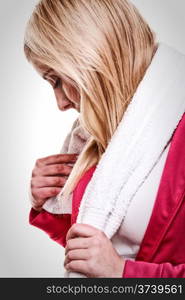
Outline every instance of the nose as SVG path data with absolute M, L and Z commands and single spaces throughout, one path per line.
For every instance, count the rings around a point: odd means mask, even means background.
M 70 101 L 66 99 L 61 99 L 63 100 L 57 101 L 58 108 L 62 111 L 65 111 L 73 107 L 73 105 Z
M 54 91 L 55 95 L 55 96 L 57 103 L 58 108 L 62 111 L 65 111 L 73 107 L 73 104 L 66 96 L 62 91 L 58 90 L 59 91 Z

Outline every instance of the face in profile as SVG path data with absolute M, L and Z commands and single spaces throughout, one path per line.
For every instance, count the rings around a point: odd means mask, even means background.
M 39 74 L 41 75 L 43 79 L 48 81 L 48 82 L 52 87 L 54 92 L 58 107 L 61 111 L 65 111 L 71 108 L 73 108 L 80 112 L 80 95 L 78 91 L 71 80 L 67 78 L 61 78 L 54 70 L 37 63 L 34 63 L 34 67 Z

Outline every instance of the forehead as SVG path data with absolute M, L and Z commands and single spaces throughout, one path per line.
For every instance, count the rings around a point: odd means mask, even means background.
M 32 61 L 32 64 L 35 70 L 43 77 L 44 77 L 51 72 L 53 74 L 54 74 L 59 77 L 66 83 L 73 85 L 76 87 L 76 85 L 74 81 L 70 78 L 67 76 L 63 74 L 64 75 L 59 75 L 55 70 L 48 66 L 41 63 L 37 61 Z
M 34 61 L 32 62 L 33 66 L 36 70 L 41 76 L 50 70 L 52 69 L 46 65 L 43 64 L 39 62 Z

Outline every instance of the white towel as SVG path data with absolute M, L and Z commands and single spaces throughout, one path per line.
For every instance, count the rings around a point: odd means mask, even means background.
M 82 223 L 91 225 L 103 231 L 110 238 L 114 235 L 123 221 L 130 203 L 140 187 L 150 173 L 168 144 L 177 126 L 185 111 L 185 56 L 171 47 L 163 43 L 159 43 L 158 48 L 153 58 L 151 63 L 137 89 L 127 110 L 100 161 L 86 189 L 81 202 L 77 219 L 77 223 Z M 70 272 L 66 272 L 66 277 L 85 277 L 83 274 Z M 62 199 L 63 203 L 70 199 Z M 63 196 L 61 192 L 60 198 Z
M 70 132 L 67 136 L 60 152 L 62 154 L 68 154 L 81 153 L 82 150 L 90 136 L 88 132 L 84 129 L 80 123 L 79 119 L 77 118 L 74 122 Z M 62 201 L 61 196 L 62 198 L 62 193 L 63 189 L 61 189 L 61 191 L 56 197 L 52 197 L 46 201 L 44 205 L 43 206 L 44 209 L 49 212 L 55 214 L 61 213 L 65 214 L 69 213 L 69 215 L 72 211 L 72 193 Z M 31 199 L 32 195 L 30 195 Z

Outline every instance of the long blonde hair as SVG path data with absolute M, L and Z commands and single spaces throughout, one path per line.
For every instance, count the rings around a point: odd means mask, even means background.
M 90 137 L 78 158 L 66 183 L 63 190 L 64 195 L 68 195 L 74 189 L 77 182 L 86 170 L 98 163 L 117 127 L 124 115 L 124 113 L 147 69 L 157 48 L 157 44 L 155 40 L 155 34 L 150 28 L 133 4 L 127 0 L 41 0 L 35 8 L 28 22 L 26 29 L 24 43 L 24 48 L 27 59 L 32 62 L 37 61 L 54 70 L 59 74 L 73 80 L 78 88 L 81 98 L 80 115 L 79 119 L 84 129 L 88 131 Z

